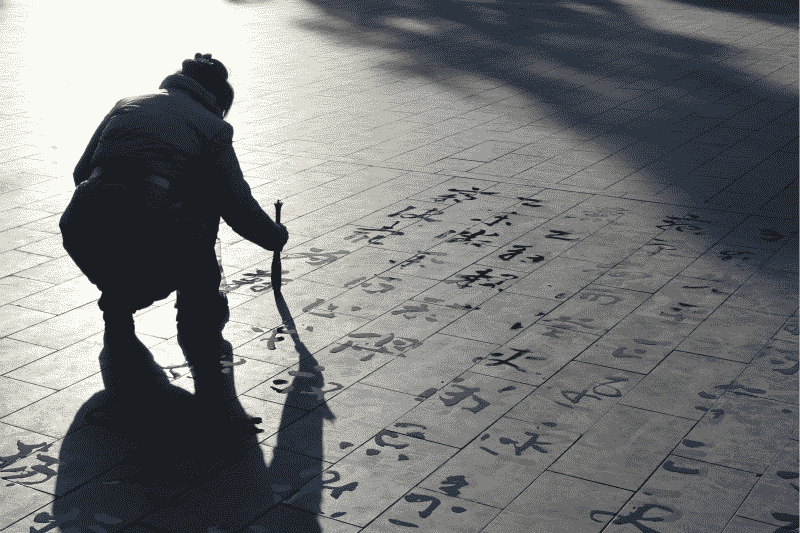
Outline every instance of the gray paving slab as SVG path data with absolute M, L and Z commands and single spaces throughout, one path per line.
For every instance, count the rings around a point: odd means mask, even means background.
M 153 17 L 164 6 L 29 5 L 12 0 L 0 4 L 0 95 L 0 475 L 0 531 L 244 532 L 291 531 L 342 533 L 423 530 L 434 533 L 673 532 L 745 533 L 796 528 L 798 409 L 798 16 L 792 3 L 635 0 L 593 3 L 353 2 L 261 0 L 175 7 L 188 22 L 175 26 L 175 16 Z M 177 42 L 198 42 L 199 34 L 229 68 L 236 96 L 229 116 L 237 159 L 255 200 L 269 215 L 279 197 L 291 239 L 282 252 L 283 304 L 278 306 L 271 282 L 271 255 L 223 223 L 217 236 L 231 318 L 223 332 L 235 352 L 225 369 L 243 411 L 259 418 L 261 433 L 215 448 L 217 429 L 205 423 L 184 431 L 186 415 L 173 414 L 168 427 L 140 428 L 130 419 L 109 427 L 91 412 L 108 400 L 99 361 L 104 329 L 98 291 L 64 250 L 58 220 L 75 192 L 71 174 L 98 122 L 120 97 L 147 93 L 185 57 Z M 175 294 L 135 313 L 137 335 L 167 376 L 177 399 L 194 394 L 193 378 L 176 337 Z M 70 42 L 70 56 L 55 69 L 47 43 Z M 175 40 L 141 41 L 141 27 Z M 140 410 L 145 411 L 153 390 L 142 382 Z M 157 411 L 176 413 L 167 401 Z

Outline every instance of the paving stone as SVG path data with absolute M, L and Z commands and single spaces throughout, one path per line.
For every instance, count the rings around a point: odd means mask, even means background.
M 581 290 L 562 304 L 552 313 L 541 319 L 542 323 L 574 329 L 575 325 L 594 335 L 601 335 L 607 332 L 623 318 L 636 308 L 649 296 L 645 293 L 603 286 L 598 283 L 592 283 Z
M 524 215 L 512 210 L 504 210 L 492 214 L 490 218 L 484 219 L 465 231 L 453 233 L 446 237 L 444 242 L 462 242 L 466 244 L 474 245 L 478 237 L 489 239 L 492 246 L 503 246 L 521 237 L 547 221 L 545 218 L 536 218 Z M 476 218 L 473 222 L 480 220 Z
M 782 317 L 775 315 L 768 315 L 735 308 L 723 305 L 713 312 L 706 321 L 702 324 L 678 346 L 680 350 L 749 363 L 758 351 L 767 343 L 769 338 L 781 327 Z M 714 336 L 709 335 L 712 330 Z
M 359 339 L 366 347 L 361 349 L 343 348 L 341 344 L 332 345 L 324 351 L 314 356 L 308 354 L 297 363 L 288 368 L 269 377 L 262 375 L 262 383 L 248 390 L 247 394 L 256 398 L 305 410 L 311 410 L 331 399 L 354 383 L 392 360 L 396 355 L 387 349 L 368 349 L 367 343 Z
M 474 247 L 456 243 L 444 243 L 432 247 L 426 250 L 419 251 L 409 259 L 402 262 L 384 273 L 387 275 L 400 277 L 404 274 L 432 279 L 443 280 L 462 270 L 464 264 L 471 264 L 493 252 L 497 248 L 488 246 Z
M 483 530 L 488 533 L 512 532 L 517 533 L 531 531 L 531 525 L 535 525 L 542 531 L 561 533 L 576 531 L 599 532 L 611 519 L 632 493 L 628 491 L 547 471 L 539 476 L 519 497 Z
M 100 334 L 40 358 L 5 375 L 6 377 L 52 389 L 63 389 L 74 383 L 97 373 L 100 369 L 97 359 L 103 347 L 103 335 Z M 35 349 L 34 353 L 47 353 L 47 349 L 17 341 L 17 344 Z
M 330 313 L 335 312 L 366 319 L 375 319 L 397 307 L 422 292 L 427 293 L 437 282 L 433 280 L 411 276 L 396 277 L 379 275 L 374 277 L 360 276 L 352 279 L 343 285 L 350 289 L 327 301 L 322 301 L 318 307 L 313 308 L 316 313 Z M 422 300 L 428 303 L 442 304 L 442 299 Z
M 773 525 L 786 527 L 788 520 L 778 520 L 775 514 L 780 513 L 789 517 L 794 514 L 798 504 L 797 488 L 798 454 L 798 442 L 790 440 L 772 462 L 767 470 L 759 480 L 751 493 L 737 512 L 737 516 L 768 523 Z
M 564 366 L 596 339 L 593 335 L 561 328 L 539 324 L 535 324 L 490 353 L 479 356 L 475 361 L 481 360 L 470 370 L 473 372 L 537 386 L 543 383 Z
M 310 531 L 318 531 L 322 533 L 357 533 L 361 528 L 332 519 L 307 512 L 302 511 L 283 505 L 276 505 L 262 517 L 244 530 L 248 533 L 290 533 L 299 529 Z
M 76 383 L 60 391 L 41 396 L 38 402 L 30 403 L 2 419 L 5 423 L 53 437 L 61 437 L 65 435 L 70 427 L 79 428 L 83 422 L 79 419 L 76 424 L 72 425 L 75 418 L 82 405 L 96 393 L 103 390 L 102 378 L 99 373 Z M 42 387 L 37 387 L 37 391 L 42 392 L 46 389 Z M 35 387 L 32 385 L 25 385 L 29 387 Z
M 507 413 L 506 417 L 541 424 L 558 429 L 583 434 L 635 386 L 641 380 L 641 375 L 573 361 L 560 370 L 550 379 Z
M 648 527 L 650 523 L 659 522 L 661 530 L 711 532 L 721 531 L 732 517 L 757 480 L 754 474 L 676 456 L 671 454 L 645 484 L 621 510 L 606 531 L 620 532 L 643 526 Z
M 16 484 L 24 485 L 55 496 L 61 496 L 83 484 L 122 460 L 131 454 L 134 448 L 130 443 L 97 426 L 87 425 L 75 432 L 68 440 L 60 439 L 37 448 L 35 452 L 14 462 L 14 473 L 3 476 L 4 480 Z M 105 451 L 101 456 L 87 456 L 84 450 L 85 446 L 82 441 L 91 439 L 92 446 L 98 446 Z
M 762 522 L 759 522 L 737 516 L 734 516 L 728 524 L 723 532 L 724 533 L 774 533 L 774 525 L 770 525 Z
M 797 310 L 794 311 L 794 316 L 790 317 L 775 336 L 774 338 L 781 341 L 798 343 L 798 323 Z
M 762 269 L 754 274 L 743 283 L 726 302 L 726 305 L 763 313 L 776 314 L 785 316 L 790 314 L 798 308 L 798 299 L 797 278 L 780 271 L 771 271 Z
M 602 418 L 551 466 L 548 470 L 633 491 L 638 490 L 653 470 L 657 468 L 692 427 L 692 421 L 670 415 L 657 415 L 648 411 L 617 405 Z
M 630 231 L 607 231 L 599 230 L 575 245 L 561 255 L 563 257 L 590 261 L 601 263 L 617 264 L 629 256 L 651 240 L 653 234 Z
M 630 255 L 607 272 L 597 280 L 597 284 L 645 292 L 654 293 L 663 287 L 688 265 L 694 259 L 669 252 L 662 249 L 645 246 L 644 248 Z
M 522 275 L 517 271 L 494 267 L 488 267 L 479 262 L 431 286 L 413 298 L 415 300 L 458 309 L 467 309 L 476 308 L 482 303 L 497 295 L 514 284 Z
M 797 432 L 797 418 L 796 407 L 768 400 L 730 394 L 726 394 L 704 416 L 675 450 L 676 455 L 694 458 L 707 462 L 762 474 L 788 439 Z
M 467 533 L 478 532 L 499 513 L 498 509 L 453 498 L 424 489 L 414 489 L 393 505 L 362 531 L 387 532 L 405 531 L 411 527 L 424 527 L 426 531 L 452 531 L 460 533 Z M 438 508 L 439 512 L 434 514 Z
M 644 374 L 648 373 L 654 368 L 694 329 L 694 325 L 661 318 L 647 317 L 631 314 L 621 321 L 592 345 L 577 357 L 577 360 L 618 369 Z
M 421 431 L 427 440 L 461 448 L 491 425 L 495 419 L 501 416 L 533 390 L 531 386 L 469 372 L 465 372 L 441 390 L 441 394 L 434 394 L 398 420 L 396 424 L 415 424 L 409 426 L 414 432 Z M 417 425 L 423 427 L 419 430 Z M 465 404 L 460 403 L 466 400 Z
M 548 230 L 534 230 L 498 249 L 480 260 L 480 264 L 500 268 L 507 268 L 515 271 L 526 272 L 532 272 L 557 256 L 564 251 L 574 246 L 577 241 L 567 241 L 544 238 L 552 233 Z
M 797 344 L 780 341 L 774 341 L 764 347 L 746 369 L 727 390 L 732 393 L 755 397 L 772 399 L 781 402 L 798 405 L 798 349 Z
M 349 454 L 354 446 L 360 446 L 370 440 L 385 427 L 417 405 L 413 396 L 357 383 L 298 420 L 279 434 L 264 440 L 263 444 L 330 461 L 335 463 Z
M 496 349 L 497 345 L 436 333 L 427 339 L 419 346 L 403 353 L 403 357 L 398 357 L 361 380 L 360 383 L 416 395 L 419 401 L 434 394 L 475 364 L 475 360 Z
M 565 301 L 595 280 L 614 265 L 557 257 L 527 276 L 516 282 L 513 287 L 509 289 L 510 292 L 554 300 Z
M 102 313 L 94 302 L 42 321 L 38 319 L 42 316 L 41 312 L 35 322 L 24 329 L 20 328 L 10 335 L 14 339 L 56 349 L 60 349 L 87 338 L 103 329 L 102 322 Z M 32 323 L 32 318 L 27 318 L 28 323 Z
M 672 321 L 678 324 L 688 324 L 697 325 L 709 317 L 740 285 L 734 282 L 699 281 L 694 279 L 677 276 L 663 287 L 634 311 L 636 315 Z
M 738 377 L 745 367 L 740 363 L 676 351 L 674 351 L 638 383 L 620 403 L 662 413 L 698 420 L 711 408 L 716 405 L 715 401 L 730 388 L 730 384 Z
M 382 453 L 376 454 L 367 452 L 372 449 L 371 442 L 354 450 L 350 455 L 307 483 L 297 492 L 284 500 L 286 504 L 363 527 L 378 516 L 388 507 L 420 482 L 430 471 L 435 469 L 452 456 L 456 449 L 440 444 L 398 434 L 396 438 L 386 433 Z M 369 500 L 362 498 L 360 494 L 370 494 Z
M 742 283 L 754 273 L 770 257 L 770 252 L 754 248 L 733 245 L 727 246 L 716 244 L 681 272 L 681 276 L 710 281 L 730 281 Z
M 575 442 L 579 435 L 542 426 L 505 418 L 500 419 L 423 481 L 420 486 L 439 493 L 504 509 L 536 478 Z
M 0 369 L 0 373 L 4 374 L 41 358 L 53 352 L 53 349 L 43 347 L 36 345 L 14 340 L 14 339 L 5 338 L 0 340 Z
M 345 284 L 351 282 L 354 278 L 363 277 L 370 277 L 380 274 L 389 269 L 395 264 L 408 259 L 408 254 L 405 254 L 387 250 L 386 251 L 371 247 L 364 247 L 333 263 L 325 269 L 309 273 L 303 276 L 303 280 L 333 285 L 342 288 L 347 288 Z
M 798 248 L 796 245 L 786 245 L 779 250 L 764 264 L 762 268 L 787 272 L 797 273 L 798 271 Z
M 479 305 L 476 309 L 471 310 L 442 329 L 442 333 L 491 343 L 502 344 L 519 334 L 521 330 L 528 327 L 555 308 L 558 304 L 550 300 L 519 294 L 505 292 L 492 297 Z

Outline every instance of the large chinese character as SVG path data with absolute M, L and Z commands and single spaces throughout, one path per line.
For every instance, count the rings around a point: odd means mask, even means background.
M 453 386 L 463 390 L 460 392 L 452 392 L 446 391 L 443 393 L 451 397 L 446 399 L 442 395 L 440 398 L 446 406 L 450 407 L 456 405 L 465 399 L 471 397 L 478 405 L 470 408 L 466 407 L 462 407 L 462 409 L 468 410 L 476 414 L 486 407 L 490 405 L 490 403 L 482 399 L 473 393 L 480 392 L 480 388 L 474 388 L 462 386 L 463 385 L 454 384 Z

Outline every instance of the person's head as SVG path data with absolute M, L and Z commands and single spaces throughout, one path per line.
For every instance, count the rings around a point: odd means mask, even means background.
M 185 75 L 195 80 L 207 90 L 215 96 L 217 102 L 217 106 L 222 117 L 226 117 L 232 105 L 234 97 L 234 91 L 231 85 L 228 81 L 228 72 L 226 67 L 218 60 L 211 58 L 211 54 L 202 55 L 196 52 L 194 59 L 188 59 L 182 62 L 182 68 L 178 73 Z

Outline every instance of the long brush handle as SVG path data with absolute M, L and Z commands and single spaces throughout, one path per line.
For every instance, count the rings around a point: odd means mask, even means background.
M 281 250 L 275 250 L 273 256 L 271 270 L 271 278 L 273 290 L 276 292 L 280 292 L 281 288 L 281 263 L 280 256 Z M 280 216 L 283 203 L 279 200 L 275 203 L 276 215 L 275 221 L 280 224 Z

